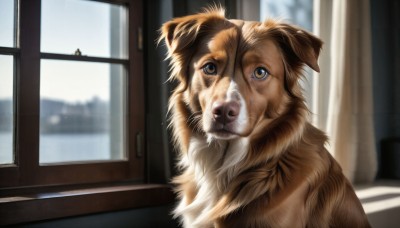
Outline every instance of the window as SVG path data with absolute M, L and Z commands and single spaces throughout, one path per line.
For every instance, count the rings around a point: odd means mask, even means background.
M 13 109 L 14 105 L 13 94 L 14 81 L 13 83 L 14 75 L 14 57 L 11 55 L 6 55 L 0 54 L 0 67 L 1 65 L 0 81 L 2 82 L 0 86 L 0 164 L 11 164 L 14 162 L 13 151 Z
M 126 130 L 126 82 L 128 58 L 127 38 L 128 34 L 127 19 L 127 11 L 125 6 L 100 2 L 76 0 L 63 0 L 59 1 L 47 0 L 42 0 L 41 25 L 41 51 L 42 55 L 40 77 L 40 129 L 39 162 L 43 164 L 48 163 L 82 161 L 126 160 Z M 101 62 L 95 58 L 90 59 L 85 57 L 102 57 Z M 72 55 L 77 58 L 65 60 Z
M 146 183 L 144 168 L 144 116 L 142 32 L 142 0 L 0 0 L 0 213 L 0 226 L 93 213 L 167 204 L 173 202 L 173 195 L 167 185 L 151 185 Z
M 46 163 L 84 161 L 127 160 L 125 148 L 126 141 L 125 133 L 126 111 L 126 74 L 125 66 L 121 64 L 112 64 L 106 63 L 56 60 L 42 59 L 41 63 L 40 110 L 40 130 L 39 163 Z
M 13 142 L 14 138 L 14 95 L 15 64 L 15 55 L 17 52 L 17 26 L 16 2 L 13 0 L 5 0 L 0 2 L 0 15 L 2 15 L 2 19 L 0 21 L 0 72 L 0 147 L 0 165 L 14 164 Z
M 260 19 L 263 20 L 267 19 L 268 17 L 275 18 L 280 18 L 285 20 L 288 22 L 299 26 L 310 32 L 314 31 L 313 30 L 313 0 L 288 0 L 284 1 L 266 0 L 260 0 Z M 307 104 L 311 109 L 312 103 L 312 88 L 313 79 L 312 75 L 313 73 L 311 69 L 305 67 L 305 73 L 304 73 L 306 80 L 302 80 L 301 84 L 303 88 Z
M 142 19 L 141 1 L 125 0 L 95 1 L 81 0 L 1 0 L 0 5 L 0 65 L 0 186 L 9 188 L 27 186 L 63 185 L 125 181 L 144 182 L 144 163 L 141 148 L 144 133 L 143 68 L 142 52 L 138 44 Z
M 282 1 L 264 0 L 260 0 L 261 7 L 260 8 L 260 16 L 261 20 L 265 20 L 269 17 L 277 18 L 281 18 L 286 20 L 291 23 L 296 24 L 309 31 L 312 31 L 313 27 L 313 0 L 290 0 Z

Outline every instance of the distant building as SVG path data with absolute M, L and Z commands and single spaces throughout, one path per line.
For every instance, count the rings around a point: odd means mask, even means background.
M 40 121 L 41 133 L 98 133 L 107 132 L 109 128 L 109 104 L 97 98 L 96 98 L 84 103 L 67 103 L 62 101 L 58 101 L 46 99 L 41 99 L 41 117 Z

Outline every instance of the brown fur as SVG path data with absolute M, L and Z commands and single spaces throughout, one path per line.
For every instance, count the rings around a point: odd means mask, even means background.
M 174 214 L 182 218 L 183 225 L 190 227 L 369 227 L 365 213 L 349 182 L 345 178 L 339 165 L 326 150 L 324 146 L 327 140 L 325 134 L 307 122 L 308 111 L 304 101 L 299 83 L 304 64 L 319 72 L 317 60 L 322 44 L 318 38 L 305 31 L 291 25 L 272 20 L 261 23 L 226 19 L 222 10 L 212 9 L 203 13 L 174 19 L 162 25 L 160 41 L 164 40 L 168 49 L 168 56 L 171 60 L 171 79 L 179 80 L 179 84 L 170 99 L 171 123 L 176 144 L 180 150 L 180 166 L 183 173 L 174 179 L 181 202 Z M 211 108 L 217 101 L 225 101 L 232 82 L 236 85 L 231 99 L 236 99 L 245 112 L 246 120 L 229 127 L 229 138 L 211 136 L 216 119 L 209 113 Z M 255 80 L 248 76 L 260 65 L 264 66 L 271 72 L 266 80 Z M 208 61 L 215 63 L 219 72 L 215 75 L 206 75 L 201 68 Z

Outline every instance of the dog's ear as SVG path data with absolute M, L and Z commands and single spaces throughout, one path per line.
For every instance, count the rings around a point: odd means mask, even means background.
M 288 24 L 282 23 L 276 24 L 276 22 L 269 21 L 265 22 L 266 26 L 272 28 L 272 32 L 284 52 L 286 59 L 294 63 L 300 61 L 306 64 L 315 71 L 320 72 L 318 61 L 319 54 L 322 47 L 323 42 L 319 38 L 308 32 L 297 27 Z M 272 23 L 275 26 L 271 26 Z
M 205 12 L 193 15 L 176 18 L 166 23 L 162 26 L 160 31 L 161 33 L 159 40 L 160 43 L 163 39 L 164 40 L 168 49 L 169 55 L 179 52 L 188 47 L 197 39 L 203 28 L 206 23 L 214 20 L 218 20 L 225 19 L 224 14 L 224 10 L 221 8 L 214 7 L 216 8 L 205 9 Z
M 168 49 L 169 55 L 180 51 L 187 47 L 192 43 L 193 43 L 197 36 L 200 30 L 201 23 L 197 20 L 199 19 L 192 16 L 183 17 L 174 19 L 164 24 L 161 29 L 161 35 L 159 41 L 160 43 L 163 39 Z

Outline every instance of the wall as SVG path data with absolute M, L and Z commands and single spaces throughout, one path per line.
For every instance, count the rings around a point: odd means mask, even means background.
M 372 46 L 373 56 L 373 78 L 374 110 L 375 134 L 378 152 L 378 158 L 380 158 L 382 153 L 381 142 L 384 138 L 400 137 L 400 1 L 396 0 L 389 0 L 385 1 L 377 0 L 371 0 L 371 27 L 373 47 Z M 398 164 L 400 167 L 400 160 Z

